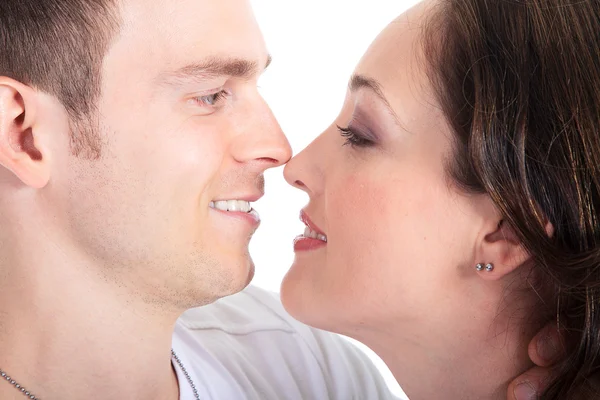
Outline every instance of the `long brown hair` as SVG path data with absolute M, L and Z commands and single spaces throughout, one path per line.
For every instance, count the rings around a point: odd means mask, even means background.
M 543 399 L 570 400 L 599 399 L 600 393 L 592 378 L 600 375 L 600 196 L 600 0 L 440 0 L 424 32 L 425 51 L 432 83 L 443 111 L 455 134 L 455 156 L 447 167 L 453 179 L 464 190 L 489 194 L 508 223 L 513 227 L 534 260 L 534 290 L 543 294 L 547 309 L 532 312 L 550 312 L 568 338 L 568 355 Z M 549 221 L 555 231 L 549 236 L 546 226 Z

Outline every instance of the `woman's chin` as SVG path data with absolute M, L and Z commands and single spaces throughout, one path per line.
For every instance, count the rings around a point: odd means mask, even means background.
M 292 266 L 282 281 L 280 294 L 282 303 L 287 312 L 298 321 L 317 328 L 325 329 L 320 322 L 323 318 L 323 311 L 328 307 L 323 307 L 322 299 L 315 292 L 314 288 L 308 281 L 297 274 L 294 268 L 297 266 Z M 321 303 L 321 307 L 317 306 Z
M 332 293 L 319 291 L 314 281 L 296 273 L 293 266 L 288 272 L 282 281 L 280 293 L 282 303 L 287 312 L 295 319 L 305 324 L 320 329 L 340 333 L 340 326 L 347 318 L 344 312 L 336 306 Z

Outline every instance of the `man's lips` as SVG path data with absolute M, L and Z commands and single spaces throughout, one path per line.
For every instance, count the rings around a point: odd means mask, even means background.
M 251 203 L 256 202 L 264 196 L 264 192 L 253 192 L 249 193 L 244 193 L 221 195 L 213 199 L 213 202 L 222 201 L 234 200 L 245 201 Z
M 236 199 L 237 200 L 233 200 L 216 200 L 210 202 L 209 207 L 219 213 L 227 216 L 245 220 L 253 223 L 257 223 L 260 221 L 260 217 L 249 201 Z

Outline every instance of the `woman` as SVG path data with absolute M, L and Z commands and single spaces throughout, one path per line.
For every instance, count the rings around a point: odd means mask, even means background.
M 543 399 L 600 399 L 600 392 L 588 378 L 600 369 L 600 78 L 600 3 L 596 0 L 567 3 L 563 0 L 494 1 L 482 0 L 441 0 L 422 3 L 397 19 L 377 38 L 355 70 L 343 108 L 334 124 L 288 164 L 285 171 L 287 181 L 309 194 L 310 202 L 301 215 L 308 228 L 295 242 L 296 258 L 282 285 L 282 302 L 293 316 L 310 325 L 348 335 L 365 343 L 380 355 L 411 399 L 504 399 L 509 380 L 530 367 L 526 346 L 541 326 L 555 318 L 568 339 L 567 358 L 546 392 Z

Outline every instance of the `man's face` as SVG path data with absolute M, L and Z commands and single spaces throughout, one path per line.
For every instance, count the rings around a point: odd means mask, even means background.
M 286 163 L 292 151 L 272 113 L 257 91 L 257 81 L 270 59 L 262 37 L 247 0 L 125 0 L 121 7 L 121 29 L 108 51 L 103 64 L 102 94 L 98 105 L 100 134 L 104 143 L 101 159 L 92 161 L 70 156 L 58 163 L 52 181 L 61 191 L 61 206 L 68 222 L 65 229 L 75 250 L 100 266 L 99 271 L 118 284 L 131 287 L 148 301 L 169 303 L 184 307 L 203 303 L 241 290 L 253 276 L 253 265 L 248 253 L 248 241 L 258 225 L 254 214 L 245 212 L 245 203 L 229 203 L 230 208 L 242 208 L 239 212 L 223 211 L 212 207 L 214 202 L 226 200 L 256 201 L 263 193 L 263 170 Z

